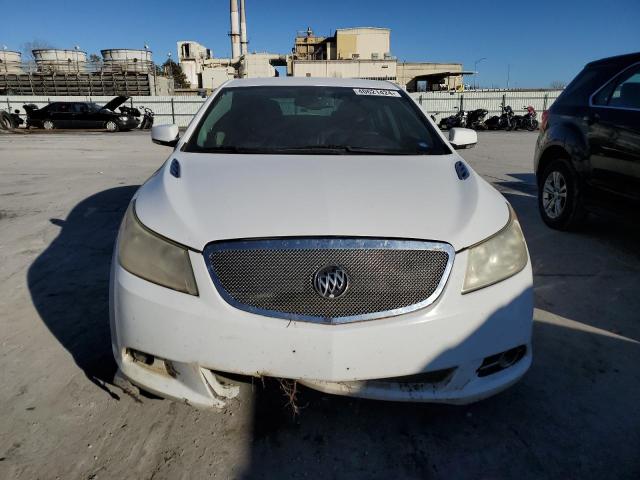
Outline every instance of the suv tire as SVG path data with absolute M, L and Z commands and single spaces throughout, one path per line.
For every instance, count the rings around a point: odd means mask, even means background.
M 580 182 L 573 168 L 568 160 L 564 158 L 558 158 L 550 162 L 544 169 L 538 181 L 538 207 L 542 218 L 546 225 L 556 230 L 574 230 L 583 224 L 586 217 L 586 211 L 583 204 Z

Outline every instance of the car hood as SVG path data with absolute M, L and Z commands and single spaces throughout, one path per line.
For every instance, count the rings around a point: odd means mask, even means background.
M 111 100 L 101 108 L 109 110 L 115 112 L 116 107 L 117 108 L 126 102 L 130 97 L 126 96 L 117 96 Z
M 505 199 L 491 186 L 474 172 L 466 180 L 460 180 L 453 165 L 461 158 L 455 154 L 438 156 L 290 155 L 202 154 L 174 152 L 166 164 L 143 185 L 136 196 L 136 212 L 143 224 L 159 234 L 197 250 L 215 240 L 293 236 L 354 236 L 433 240 L 448 242 L 457 250 L 474 244 L 495 233 L 507 223 L 509 214 Z M 171 175 L 169 165 L 176 158 L 181 166 L 179 179 Z

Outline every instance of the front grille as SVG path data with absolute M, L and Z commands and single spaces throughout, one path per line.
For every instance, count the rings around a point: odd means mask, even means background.
M 396 315 L 421 308 L 433 302 L 444 287 L 453 261 L 454 251 L 449 244 L 432 242 L 358 239 L 280 239 L 219 242 L 210 244 L 204 251 L 205 259 L 215 285 L 224 299 L 237 308 L 259 314 L 295 320 L 329 323 L 342 323 Z M 334 298 L 327 298 L 320 293 L 314 280 L 319 272 L 325 271 L 328 267 L 342 269 L 348 279 L 347 286 Z

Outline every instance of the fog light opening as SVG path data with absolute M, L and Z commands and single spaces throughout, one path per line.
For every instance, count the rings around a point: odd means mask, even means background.
M 135 364 L 152 371 L 175 378 L 177 376 L 177 372 L 171 361 L 160 358 L 150 354 L 133 349 L 127 349 L 128 354 Z
M 153 355 L 149 354 L 136 350 L 132 349 L 128 349 L 128 352 L 135 362 L 139 362 L 149 366 L 155 362 L 155 358 Z
M 483 361 L 482 365 L 478 368 L 477 373 L 478 377 L 482 377 L 490 375 L 506 369 L 514 365 L 524 357 L 526 353 L 526 346 L 522 345 L 512 349 L 487 357 Z

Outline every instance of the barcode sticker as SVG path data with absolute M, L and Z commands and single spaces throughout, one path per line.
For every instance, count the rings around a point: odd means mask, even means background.
M 401 96 L 399 92 L 395 90 L 378 89 L 360 88 L 353 88 L 356 95 L 378 96 L 393 97 L 399 97 Z

